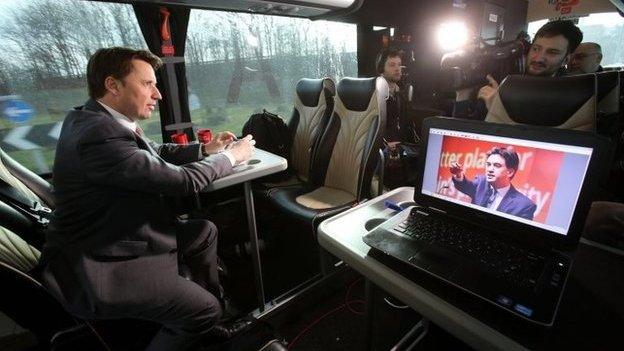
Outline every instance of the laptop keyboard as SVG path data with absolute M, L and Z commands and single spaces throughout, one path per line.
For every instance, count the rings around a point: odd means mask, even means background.
M 419 214 L 415 211 L 411 211 L 409 217 L 393 229 L 397 231 L 427 244 L 434 244 L 452 251 L 480 263 L 487 270 L 511 284 L 517 286 L 529 288 L 534 288 L 545 265 L 546 260 L 544 256 L 527 250 L 492 238 L 488 235 L 476 231 L 467 224 L 463 226 L 456 223 L 450 223 L 432 215 L 427 216 Z

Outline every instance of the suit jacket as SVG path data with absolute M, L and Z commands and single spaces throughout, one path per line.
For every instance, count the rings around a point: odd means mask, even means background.
M 536 206 L 530 199 L 518 191 L 511 185 L 508 191 L 501 201 L 496 210 L 501 212 L 531 220 L 533 219 Z M 458 181 L 454 178 L 452 178 L 455 188 L 472 198 L 472 203 L 480 206 L 487 207 L 488 193 L 488 184 L 484 175 L 476 177 L 474 181 L 468 181 L 465 176 L 462 181 Z
M 74 314 L 86 318 L 131 314 L 153 304 L 159 304 L 159 300 L 175 291 L 175 283 L 178 273 L 175 222 L 165 197 L 185 195 L 200 191 L 214 179 L 231 173 L 232 167 L 226 155 L 212 155 L 202 160 L 198 144 L 184 145 L 150 143 L 119 123 L 97 101 L 89 100 L 84 106 L 71 111 L 64 121 L 57 147 L 53 171 L 57 206 L 51 219 L 42 256 L 44 267 L 41 280 L 57 298 Z

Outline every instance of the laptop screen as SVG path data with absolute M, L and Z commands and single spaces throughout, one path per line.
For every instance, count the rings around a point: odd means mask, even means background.
M 437 128 L 430 128 L 421 193 L 426 195 L 457 204 L 564 235 L 568 233 L 593 151 L 592 148 L 457 131 Z

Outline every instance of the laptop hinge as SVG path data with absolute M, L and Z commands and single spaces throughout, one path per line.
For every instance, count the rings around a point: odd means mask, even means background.
M 447 214 L 447 212 L 443 210 L 433 207 L 428 207 L 428 209 L 430 209 L 436 212 L 444 214 Z

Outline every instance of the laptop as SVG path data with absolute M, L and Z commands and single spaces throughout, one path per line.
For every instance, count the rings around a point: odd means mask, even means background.
M 552 326 L 557 310 L 573 260 L 574 251 L 579 241 L 591 201 L 591 195 L 607 165 L 608 144 L 605 139 L 592 133 L 521 125 L 506 125 L 437 117 L 423 121 L 423 140 L 414 198 L 416 205 L 403 210 L 365 235 L 362 240 L 378 254 L 388 255 L 487 301 L 516 316 L 540 325 Z

